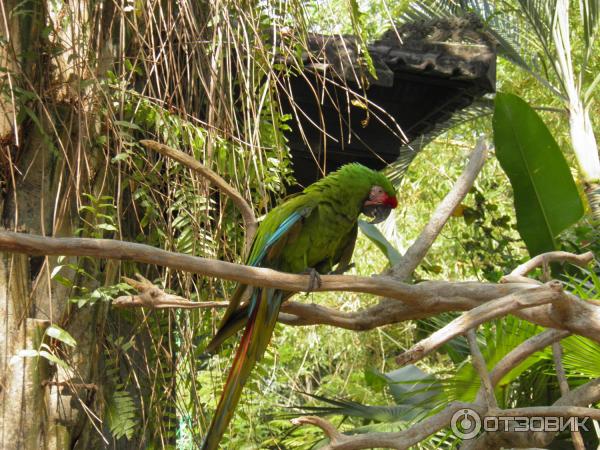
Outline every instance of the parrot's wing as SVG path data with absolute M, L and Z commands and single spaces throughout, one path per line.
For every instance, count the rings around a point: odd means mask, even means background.
M 348 235 L 345 243 L 340 249 L 339 253 L 335 259 L 338 263 L 336 269 L 331 273 L 338 274 L 342 274 L 349 268 L 355 246 L 358 230 L 358 223 L 356 223 L 352 230 Z
M 256 243 L 261 247 L 256 251 L 252 251 L 248 264 L 252 266 L 261 266 L 265 262 L 271 262 L 277 258 L 288 240 L 299 233 L 302 227 L 303 220 L 310 215 L 314 208 L 314 205 L 306 205 L 294 211 L 272 232 Z M 260 241 L 264 241 L 263 245 Z
M 314 209 L 314 205 L 306 205 L 291 213 L 273 232 L 266 235 L 259 235 L 253 244 L 248 263 L 252 266 L 261 266 L 265 263 L 269 265 L 276 261 L 287 242 L 292 239 L 301 231 L 303 219 L 309 216 Z M 214 353 L 227 338 L 234 334 L 244 326 L 248 317 L 248 305 L 239 306 L 247 286 L 240 284 L 231 298 L 226 311 L 220 323 L 218 331 L 206 348 L 206 353 Z M 256 296 L 252 295 L 250 302 L 256 301 Z

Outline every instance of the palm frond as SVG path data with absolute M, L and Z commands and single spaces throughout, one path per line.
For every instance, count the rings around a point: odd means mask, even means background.
M 600 377 L 600 345 L 584 337 L 578 336 L 571 336 L 561 341 L 563 349 L 563 363 L 568 377 L 573 378 L 580 378 L 588 380 L 591 378 L 596 378 Z
M 490 323 L 479 328 L 478 337 L 481 343 L 481 350 L 489 369 L 493 368 L 503 357 L 520 344 L 540 331 L 540 327 L 512 316 L 504 318 Z M 480 386 L 480 378 L 471 363 L 465 360 L 453 374 L 443 382 L 444 390 L 447 400 L 454 401 L 473 401 Z M 512 370 L 502 379 L 497 388 L 498 395 L 505 398 L 506 394 L 501 392 L 505 389 L 511 389 L 511 383 L 515 382 L 525 372 L 540 362 L 544 357 L 540 353 L 532 355 Z
M 432 409 L 443 404 L 442 389 L 439 381 L 433 376 L 412 365 L 408 365 L 392 372 L 375 374 L 386 383 L 396 403 L 392 406 L 372 406 L 349 400 L 333 398 L 309 393 L 302 393 L 321 402 L 328 404 L 328 406 L 293 406 L 292 408 L 304 414 L 323 415 L 339 415 L 357 417 L 382 423 L 405 422 L 411 422 L 428 415 Z M 298 414 L 285 413 L 285 417 L 294 417 Z
M 430 131 L 420 136 L 410 143 L 400 147 L 398 159 L 387 167 L 386 172 L 392 183 L 398 185 L 401 181 L 406 171 L 413 160 L 426 145 L 445 132 L 453 128 L 461 125 L 487 116 L 493 114 L 493 100 L 486 98 L 482 98 L 477 100 L 471 105 L 454 113 L 447 121 L 436 123 Z
M 291 408 L 298 412 L 290 413 L 277 414 L 277 418 L 284 418 L 297 417 L 299 412 L 300 414 L 309 414 L 321 416 L 338 415 L 353 417 L 384 423 L 413 420 L 416 417 L 422 417 L 426 412 L 416 406 L 410 405 L 380 406 L 367 405 L 357 402 L 343 399 L 331 398 L 319 395 L 307 393 L 303 394 L 321 402 L 328 404 L 330 406 L 292 406 Z

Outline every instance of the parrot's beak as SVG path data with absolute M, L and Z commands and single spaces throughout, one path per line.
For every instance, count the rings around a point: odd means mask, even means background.
M 362 208 L 362 213 L 374 219 L 369 223 L 376 224 L 381 223 L 388 217 L 390 213 L 392 208 L 390 206 L 383 204 L 378 204 L 374 205 L 367 205 Z

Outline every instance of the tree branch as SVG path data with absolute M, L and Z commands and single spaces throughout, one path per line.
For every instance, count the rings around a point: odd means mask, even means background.
M 454 402 L 442 411 L 432 416 L 427 418 L 404 431 L 387 433 L 381 432 L 376 432 L 354 435 L 342 435 L 331 441 L 323 450 L 355 450 L 373 448 L 387 448 L 403 450 L 407 449 L 423 440 L 429 436 L 446 427 L 448 427 L 454 414 L 464 408 L 470 408 L 482 413 L 484 412 L 479 406 L 468 403 Z M 328 424 L 327 429 L 335 428 L 333 425 L 324 419 L 320 419 L 319 424 L 311 422 L 306 422 L 323 428 L 324 422 Z
M 520 416 L 529 417 L 562 417 L 566 418 L 573 417 L 588 417 L 594 420 L 600 420 L 600 409 L 584 407 L 563 405 L 565 406 L 549 406 L 527 407 L 509 409 L 505 410 L 497 409 L 492 409 L 487 412 L 485 416 L 506 417 L 516 417 Z
M 337 275 L 321 277 L 321 284 L 316 291 L 346 291 L 370 293 L 393 299 L 356 313 L 344 313 L 320 306 L 289 302 L 283 305 L 281 317 L 288 323 L 301 324 L 326 323 L 351 329 L 361 330 L 409 319 L 429 317 L 444 311 L 470 310 L 398 358 L 404 363 L 421 358 L 453 337 L 475 327 L 484 321 L 510 313 L 543 326 L 562 329 L 585 336 L 600 343 L 600 306 L 563 292 L 559 282 L 550 282 L 541 286 L 528 283 L 513 283 L 497 284 L 470 282 L 425 282 L 415 285 L 405 284 L 389 276 L 364 277 Z M 311 291 L 310 276 L 284 273 L 268 269 L 247 266 L 168 252 L 145 245 L 110 240 L 78 238 L 49 238 L 5 231 L 0 231 L 0 250 L 31 254 L 82 256 L 132 260 L 236 281 L 251 285 L 271 287 L 292 291 Z M 329 445 L 332 450 L 368 448 L 375 446 L 393 448 L 407 448 L 449 424 L 451 416 L 465 404 L 451 404 L 443 411 L 400 433 L 370 433 L 359 436 L 332 435 L 339 441 Z M 134 306 L 158 307 L 169 307 L 187 308 L 223 306 L 222 302 L 191 303 L 180 297 L 168 295 L 140 276 L 139 281 L 127 279 L 141 294 L 116 301 Z M 504 358 L 489 376 L 494 385 L 512 364 L 516 364 L 535 349 L 560 338 L 566 331 L 552 331 L 536 336 L 520 346 Z M 586 388 L 581 387 L 564 395 L 554 406 L 581 406 L 597 401 L 596 396 L 600 399 L 600 385 L 588 384 Z M 487 437 L 476 443 L 474 448 L 492 448 L 497 446 L 495 442 L 490 447 Z M 582 411 L 563 409 L 564 414 L 578 414 Z M 479 411 L 484 405 L 475 403 L 468 406 Z
M 55 238 L 5 231 L 0 231 L 0 250 L 31 255 L 50 255 L 81 256 L 134 261 L 235 281 L 249 285 L 275 288 L 297 292 L 344 291 L 366 293 L 397 299 L 409 303 L 418 303 L 425 297 L 459 297 L 491 299 L 525 288 L 536 288 L 536 286 L 515 284 L 497 285 L 471 282 L 461 283 L 451 283 L 455 288 L 450 288 L 447 283 L 433 282 L 411 285 L 400 282 L 389 276 L 366 277 L 343 275 L 322 275 L 320 285 L 311 288 L 311 275 L 285 273 L 266 268 L 249 266 L 166 251 L 142 244 L 106 239 L 78 238 Z M 445 295 L 440 292 L 447 288 Z
M 400 432 L 386 433 L 368 433 L 357 435 L 346 435 L 339 433 L 331 423 L 319 417 L 317 422 L 310 420 L 302 423 L 312 424 L 320 427 L 335 437 L 324 449 L 331 450 L 355 450 L 375 448 L 407 449 L 442 429 L 449 427 L 455 414 L 464 409 L 470 409 L 474 411 L 481 417 L 533 417 L 537 416 L 548 417 L 589 417 L 593 419 L 600 418 L 600 410 L 578 406 L 594 403 L 600 400 L 600 379 L 596 379 L 583 385 L 557 400 L 553 406 L 509 409 L 504 410 L 498 409 L 487 410 L 481 404 L 473 403 L 454 402 L 438 413 L 425 419 L 406 430 Z M 504 436 L 501 441 L 487 441 L 481 438 L 471 441 L 464 441 L 462 448 L 471 450 L 475 448 L 488 450 L 494 448 L 499 448 L 498 442 L 501 442 L 503 447 L 530 447 L 534 446 L 545 447 L 556 433 L 550 432 L 537 432 L 523 433 L 499 432 L 497 433 L 484 433 L 482 437 Z M 516 445 L 511 443 L 510 439 L 503 439 L 507 436 L 518 438 L 518 443 L 528 445 Z
M 565 261 L 583 268 L 592 261 L 594 257 L 592 252 L 588 252 L 580 255 L 576 255 L 568 252 L 560 251 L 553 251 L 538 255 L 517 267 L 511 272 L 509 276 L 514 277 L 523 277 L 536 268 L 552 262 Z
M 398 364 L 403 365 L 415 362 L 423 358 L 453 338 L 464 333 L 468 330 L 494 318 L 501 317 L 520 309 L 543 305 L 557 301 L 563 297 L 562 287 L 559 282 L 553 281 L 538 289 L 514 293 L 479 306 L 468 311 L 414 346 L 404 353 L 396 358 Z
M 216 301 L 204 302 L 192 302 L 182 297 L 166 293 L 139 274 L 136 274 L 137 280 L 126 277 L 121 278 L 138 291 L 138 295 L 126 296 L 120 296 L 113 300 L 113 306 L 123 308 L 142 307 L 146 307 L 154 309 L 165 309 L 169 308 L 190 309 L 220 307 L 226 307 L 229 303 L 225 301 L 220 302 Z
M 569 417 L 573 416 L 595 418 L 600 417 L 600 410 L 589 408 L 579 408 L 580 406 L 592 404 L 600 401 L 600 377 L 578 387 L 562 396 L 550 407 L 519 408 L 512 410 L 497 411 L 489 412 L 489 415 L 502 415 L 514 417 L 520 416 L 550 416 Z M 506 432 L 484 433 L 474 440 L 462 443 L 461 450 L 487 450 L 505 447 L 512 448 L 528 448 L 532 447 L 545 448 L 554 438 L 557 432 Z
M 327 324 L 355 330 L 365 330 L 410 319 L 426 318 L 442 312 L 469 310 L 484 303 L 516 292 L 535 291 L 545 287 L 526 283 L 494 284 L 490 283 L 431 281 L 410 285 L 399 281 L 390 276 L 365 277 L 342 275 L 322 275 L 320 286 L 313 291 L 342 291 L 373 294 L 391 299 L 364 310 L 351 313 L 344 313 L 320 306 L 286 302 L 281 310 L 288 314 L 284 322 L 296 325 Z M 284 273 L 265 268 L 254 267 L 169 252 L 146 245 L 105 239 L 73 238 L 52 238 L 5 231 L 0 231 L 0 250 L 33 255 L 51 255 L 84 256 L 113 259 L 131 260 L 240 282 L 245 284 L 283 289 L 290 291 L 310 291 L 310 276 Z M 573 295 L 565 293 L 560 303 L 568 306 L 565 312 L 545 305 L 514 311 L 515 315 L 536 324 L 549 328 L 564 329 L 600 342 L 600 305 L 593 302 L 586 302 Z
M 325 434 L 330 440 L 330 445 L 339 445 L 345 440 L 347 440 L 347 437 L 341 434 L 335 427 L 332 423 L 320 417 L 316 416 L 304 416 L 296 418 L 290 420 L 292 424 L 301 426 L 304 425 L 313 425 L 318 427 L 322 429 Z
M 543 349 L 554 342 L 556 342 L 570 335 L 569 331 L 559 330 L 547 330 L 539 334 L 528 339 L 512 350 L 499 361 L 490 373 L 490 379 L 493 386 L 496 386 L 506 374 L 516 367 L 528 357 L 532 354 Z
M 452 188 L 435 210 L 428 223 L 423 230 L 420 235 L 410 247 L 400 260 L 390 271 L 393 276 L 402 281 L 408 280 L 414 271 L 426 255 L 429 249 L 441 231 L 451 214 L 461 202 L 469 191 L 482 168 L 487 156 L 487 147 L 483 138 L 480 138 L 470 156 L 469 161 L 464 171 L 457 180 Z
M 239 192 L 229 184 L 219 175 L 189 155 L 165 145 L 152 140 L 141 140 L 140 143 L 146 147 L 180 163 L 197 173 L 212 183 L 222 192 L 229 197 L 241 213 L 246 227 L 245 240 L 245 249 L 244 254 L 248 253 L 258 227 L 258 223 L 255 216 L 252 208 Z

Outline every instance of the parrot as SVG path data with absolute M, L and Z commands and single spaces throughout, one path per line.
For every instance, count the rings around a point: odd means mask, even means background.
M 269 268 L 284 272 L 311 275 L 309 291 L 320 281 L 319 274 L 342 273 L 349 267 L 357 235 L 359 214 L 363 213 L 374 220 L 370 223 L 378 223 L 385 220 L 398 203 L 393 186 L 384 174 L 357 163 L 349 163 L 307 187 L 301 192 L 290 197 L 267 213 L 258 228 L 246 261 L 249 266 Z M 205 354 L 213 355 L 225 340 L 244 328 L 236 353 L 217 407 L 202 444 L 202 450 L 216 450 L 232 418 L 244 386 L 253 368 L 261 358 L 271 339 L 282 303 L 295 293 L 279 289 L 256 287 L 240 284 L 232 295 L 217 332 L 206 348 Z

